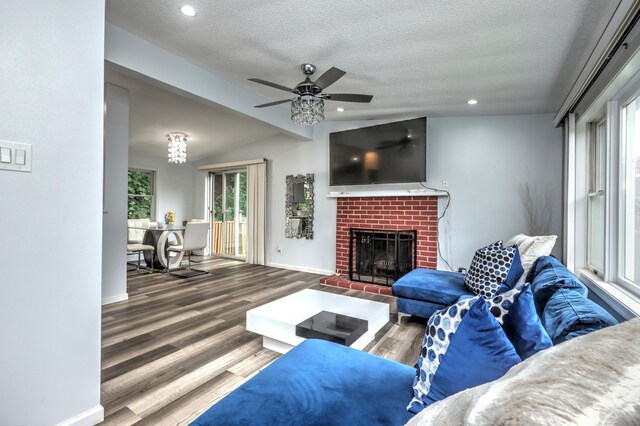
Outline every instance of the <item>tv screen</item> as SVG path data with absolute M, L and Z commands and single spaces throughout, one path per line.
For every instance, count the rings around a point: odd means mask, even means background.
M 394 183 L 413 183 L 426 181 L 426 117 L 414 119 L 340 132 L 330 133 L 330 186 L 360 185 Z

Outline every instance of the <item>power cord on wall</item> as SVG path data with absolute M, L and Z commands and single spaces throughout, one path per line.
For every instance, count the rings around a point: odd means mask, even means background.
M 445 192 L 447 195 L 447 202 L 443 211 L 441 215 L 437 218 L 438 226 L 439 230 L 439 223 L 444 217 L 450 205 L 451 200 L 451 196 L 448 190 L 444 189 L 438 189 L 427 186 L 420 181 L 420 185 L 425 188 L 437 192 Z M 440 258 L 447 266 L 452 272 L 454 270 L 449 263 L 442 254 L 440 244 L 440 237 L 437 240 L 437 253 Z

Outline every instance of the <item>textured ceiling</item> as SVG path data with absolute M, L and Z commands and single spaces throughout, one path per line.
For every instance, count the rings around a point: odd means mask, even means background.
M 303 2 L 283 0 L 269 1 L 190 0 L 183 2 L 168 0 L 106 0 L 108 21 L 210 70 L 220 76 L 274 100 L 288 98 L 287 93 L 248 82 L 246 78 L 255 77 L 290 86 L 302 81 L 299 64 L 309 61 L 318 67 L 317 76 L 333 65 L 348 72 L 327 92 L 373 94 L 375 99 L 368 105 L 327 102 L 327 119 L 360 119 L 415 115 L 439 116 L 541 113 L 555 112 L 567 91 L 570 80 L 596 40 L 619 1 L 559 0 L 462 0 L 458 1 L 420 0 L 390 2 L 385 0 Z M 190 19 L 179 12 L 180 6 L 188 2 L 196 9 L 198 15 Z M 473 107 L 465 105 L 468 98 L 478 98 L 479 104 Z M 347 108 L 343 114 L 334 111 L 339 105 Z
M 129 89 L 130 108 L 129 149 L 131 153 L 159 157 L 167 157 L 167 135 L 171 132 L 182 132 L 187 134 L 187 161 L 196 161 L 212 154 L 277 134 L 278 130 L 261 124 L 256 120 L 239 116 L 203 100 L 194 100 L 168 91 L 155 85 L 118 73 L 108 65 L 105 70 L 105 81 Z

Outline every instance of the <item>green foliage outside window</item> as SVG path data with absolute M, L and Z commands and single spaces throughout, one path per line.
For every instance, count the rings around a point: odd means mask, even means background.
M 235 216 L 235 206 L 234 202 L 235 188 L 235 180 L 239 175 L 239 222 L 246 222 L 247 212 L 247 172 L 241 172 L 239 173 L 230 173 L 226 174 L 226 184 L 227 188 L 226 193 L 226 217 L 227 221 L 233 221 Z M 214 221 L 223 221 L 223 203 L 221 191 L 216 191 L 217 194 L 214 200 Z M 222 175 L 218 175 L 216 179 L 221 179 Z
M 151 218 L 152 214 L 153 192 L 153 171 L 135 170 L 129 170 L 128 175 L 128 219 Z

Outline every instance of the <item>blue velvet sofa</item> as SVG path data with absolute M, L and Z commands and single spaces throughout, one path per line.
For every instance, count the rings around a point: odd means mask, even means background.
M 405 410 L 413 395 L 412 384 L 416 369 L 405 365 L 333 343 L 317 340 L 307 340 L 286 354 L 210 408 L 194 421 L 193 425 L 397 425 L 405 424 L 413 415 Z M 588 289 L 554 257 L 541 257 L 532 267 L 527 277 L 532 289 L 535 304 L 543 325 L 555 344 L 618 323 L 607 311 L 586 297 Z M 455 283 L 453 291 L 444 286 L 440 301 L 454 303 L 460 297 L 467 297 Z
M 402 364 L 330 342 L 309 339 L 284 355 L 200 416 L 192 425 L 301 425 L 403 425 L 414 415 L 405 410 L 413 395 L 412 386 L 415 369 Z

